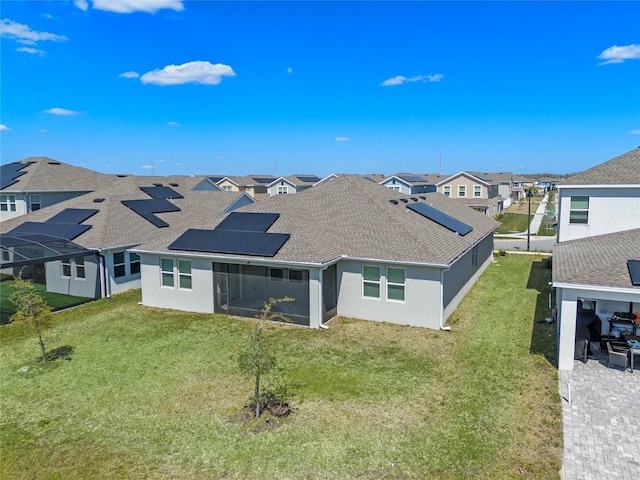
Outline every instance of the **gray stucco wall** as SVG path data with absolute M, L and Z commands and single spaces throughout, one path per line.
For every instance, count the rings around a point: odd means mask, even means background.
M 73 262 L 71 266 L 71 277 L 66 277 L 62 276 L 62 261 L 49 262 L 45 264 L 47 291 L 51 292 L 91 298 L 100 298 L 99 265 L 98 258 L 94 255 L 84 257 L 84 262 L 85 278 L 77 278 L 76 271 Z

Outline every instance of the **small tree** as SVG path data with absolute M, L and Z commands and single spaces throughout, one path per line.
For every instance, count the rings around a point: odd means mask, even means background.
M 269 351 L 268 347 L 265 343 L 263 334 L 265 325 L 269 321 L 281 321 L 290 322 L 289 318 L 282 314 L 272 312 L 273 307 L 278 303 L 295 301 L 290 296 L 276 299 L 271 298 L 263 304 L 260 314 L 255 317 L 259 320 L 256 328 L 246 349 L 239 354 L 238 359 L 238 364 L 240 369 L 245 376 L 255 380 L 253 400 L 255 405 L 255 417 L 258 418 L 261 414 L 261 397 L 260 393 L 261 377 L 270 372 L 276 366 L 275 358 Z
M 15 282 L 12 287 L 13 291 L 8 298 L 16 307 L 16 313 L 10 317 L 12 321 L 21 321 L 27 329 L 37 335 L 42 355 L 43 362 L 46 362 L 45 346 L 44 341 L 44 331 L 50 327 L 53 316 L 51 311 L 52 309 L 37 291 L 34 285 L 28 280 L 22 279 L 22 271 L 18 276 L 14 277 Z

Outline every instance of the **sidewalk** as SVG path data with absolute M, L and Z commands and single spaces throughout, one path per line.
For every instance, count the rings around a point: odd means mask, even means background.
M 538 237 L 536 236 L 544 218 L 547 207 L 549 196 L 548 191 L 544 196 L 538 207 L 534 213 L 530 225 L 530 238 L 549 238 L 547 237 Z M 522 233 L 495 234 L 497 236 L 502 238 L 527 239 L 527 231 Z

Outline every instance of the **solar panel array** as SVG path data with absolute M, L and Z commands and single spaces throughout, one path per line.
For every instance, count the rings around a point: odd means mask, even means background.
M 139 187 L 142 191 L 150 196 L 155 199 L 176 199 L 185 198 L 181 194 L 169 187 L 163 186 L 155 186 L 151 187 Z
M 154 215 L 157 213 L 171 212 L 180 211 L 180 208 L 174 205 L 166 199 L 137 199 L 135 200 L 125 200 L 121 202 L 123 204 L 152 224 L 159 228 L 167 227 L 170 225 Z
M 252 177 L 253 180 L 257 183 L 263 184 L 267 184 L 271 183 L 277 179 L 274 177 Z
M 631 281 L 633 286 L 640 286 L 640 260 L 628 260 L 627 263 L 631 279 Z
M 316 176 L 311 175 L 309 176 L 297 176 L 297 177 L 301 182 L 310 183 L 316 183 L 320 181 L 322 179 Z
M 56 223 L 79 224 L 83 222 L 100 211 L 97 209 L 87 209 L 67 208 L 52 217 L 45 222 L 48 223 Z
M 471 232 L 474 228 L 431 206 L 421 202 L 406 205 L 408 208 L 450 230 L 463 236 Z
M 11 234 L 20 234 L 24 233 L 35 234 L 41 234 L 68 240 L 72 240 L 91 228 L 91 225 L 63 223 L 52 223 L 26 222 L 7 233 Z
M 189 229 L 168 247 L 168 249 L 214 253 L 274 257 L 290 237 L 290 234 L 274 233 L 266 233 L 266 231 L 280 216 L 276 213 L 265 213 L 231 212 L 214 230 Z
M 211 182 L 216 183 L 222 180 L 224 177 L 219 176 L 217 177 L 207 177 Z
M 407 175 L 403 176 L 398 176 L 405 181 L 412 183 L 421 182 L 425 182 L 425 179 L 418 176 Z
M 4 189 L 12 185 L 17 182 L 19 177 L 27 173 L 26 171 L 21 171 L 29 165 L 35 162 L 22 163 L 15 162 L 0 166 L 0 189 Z

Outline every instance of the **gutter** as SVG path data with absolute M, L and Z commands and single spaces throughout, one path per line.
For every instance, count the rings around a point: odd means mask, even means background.
M 319 270 L 319 283 L 321 287 L 323 284 L 323 272 L 327 269 L 329 265 L 327 265 Z M 321 315 L 319 323 L 319 327 L 328 331 L 329 327 L 323 323 L 322 315 Z M 318 296 L 319 300 L 318 309 L 319 312 L 322 312 L 322 308 L 323 296 L 322 294 Z
M 573 284 L 561 282 L 552 282 L 552 287 L 557 288 L 564 288 L 576 290 L 580 290 L 611 293 L 624 294 L 636 295 L 640 296 L 640 289 L 637 289 L 626 287 L 597 286 L 595 285 Z

